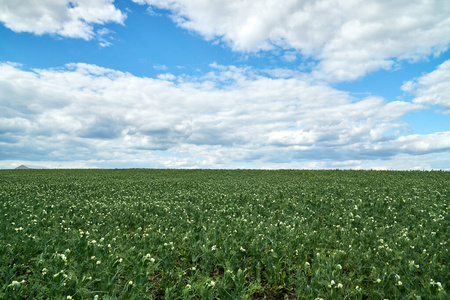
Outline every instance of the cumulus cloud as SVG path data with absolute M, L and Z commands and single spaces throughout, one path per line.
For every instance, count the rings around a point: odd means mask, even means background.
M 405 82 L 402 87 L 403 90 L 415 96 L 413 100 L 415 103 L 427 105 L 440 106 L 445 110 L 444 113 L 450 115 L 450 60 L 448 60 L 443 63 L 435 70 L 416 79 L 411 81 Z
M 84 39 L 89 40 L 95 37 L 94 24 L 104 24 L 110 22 L 122 24 L 126 17 L 121 11 L 114 6 L 114 0 L 48 0 L 44 1 L 24 0 L 18 1 L 0 0 L 0 21 L 8 28 L 16 32 L 30 32 L 38 35 L 47 34 L 54 34 L 59 36 Z M 99 33 L 101 36 L 105 34 L 105 30 L 101 29 Z M 108 42 L 102 41 L 104 47 Z
M 314 75 L 319 78 L 334 81 L 353 80 L 373 71 L 395 68 L 400 60 L 416 61 L 432 55 L 438 55 L 447 49 L 450 42 L 450 3 L 446 1 L 401 0 L 397 1 L 371 0 L 343 0 L 339 1 L 321 0 L 308 1 L 300 0 L 279 1 L 275 0 L 262 1 L 256 0 L 222 0 L 212 1 L 190 0 L 133 0 L 134 2 L 156 8 L 170 10 L 172 18 L 180 27 L 199 33 L 207 40 L 215 41 L 220 40 L 227 44 L 235 51 L 253 52 L 271 50 L 275 48 L 294 49 L 305 56 L 319 61 L 314 70 Z M 287 61 L 294 60 L 295 56 L 288 52 L 284 57 Z
M 425 108 L 420 104 L 399 101 L 389 102 L 382 98 L 373 96 L 357 99 L 344 92 L 322 85 L 312 84 L 298 77 L 286 78 L 272 78 L 257 70 L 212 64 L 210 73 L 200 77 L 165 75 L 158 78 L 137 77 L 131 74 L 87 64 L 69 64 L 61 68 L 26 70 L 18 64 L 2 63 L 0 69 L 0 159 L 4 161 L 77 161 L 82 166 L 119 166 L 186 167 L 237 167 L 241 166 L 266 167 L 308 167 L 311 162 L 317 167 L 346 166 L 359 161 L 364 166 L 375 160 L 393 160 L 398 155 L 424 156 L 433 153 L 441 153 L 449 150 L 450 132 L 425 135 L 405 135 L 409 126 L 399 120 L 404 114 Z

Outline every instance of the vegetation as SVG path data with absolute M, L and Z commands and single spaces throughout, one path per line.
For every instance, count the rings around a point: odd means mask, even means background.
M 345 171 L 261 170 L 1 170 L 0 178 L 0 299 L 263 299 L 449 299 L 450 277 L 449 258 L 450 172 Z

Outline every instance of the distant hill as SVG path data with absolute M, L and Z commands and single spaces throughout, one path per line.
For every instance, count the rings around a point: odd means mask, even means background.
M 24 165 L 21 165 L 15 168 L 16 169 L 30 169 L 30 168 Z
M 47 169 L 46 167 L 38 166 L 31 166 L 21 165 L 15 168 L 16 169 Z

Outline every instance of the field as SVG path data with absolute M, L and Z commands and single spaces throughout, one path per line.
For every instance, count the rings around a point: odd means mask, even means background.
M 450 290 L 450 172 L 351 171 L 257 170 L 0 170 L 0 299 L 295 299 L 450 299 Z

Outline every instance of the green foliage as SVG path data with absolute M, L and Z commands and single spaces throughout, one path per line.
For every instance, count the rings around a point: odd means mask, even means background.
M 255 170 L 1 170 L 0 178 L 0 299 L 264 299 L 282 298 L 315 299 L 449 299 L 449 260 L 450 172 L 430 172 Z

